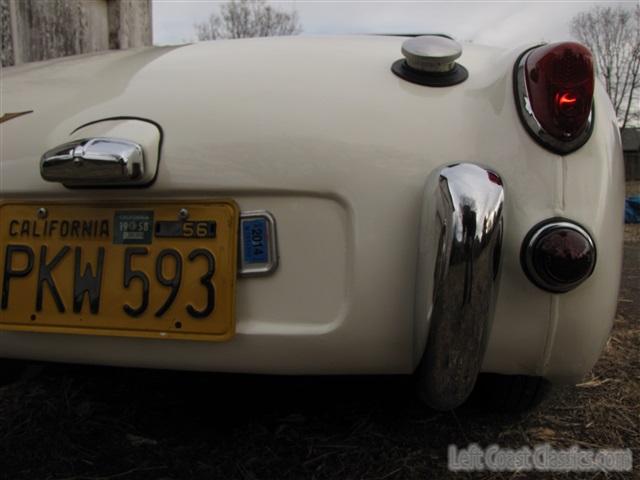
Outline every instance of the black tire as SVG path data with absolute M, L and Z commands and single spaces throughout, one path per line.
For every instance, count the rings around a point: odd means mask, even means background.
M 472 406 L 478 407 L 486 411 L 504 413 L 519 413 L 528 411 L 538 406 L 546 396 L 551 386 L 550 382 L 543 378 L 539 377 L 520 375 L 503 375 L 491 373 L 481 373 L 478 378 L 468 403 Z

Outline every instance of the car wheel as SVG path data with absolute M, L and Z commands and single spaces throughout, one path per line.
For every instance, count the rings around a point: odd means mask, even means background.
M 478 376 L 476 384 L 468 402 L 471 406 L 475 406 L 487 411 L 506 413 L 514 413 L 525 412 L 538 406 L 546 396 L 551 386 L 550 382 L 544 378 L 524 375 L 504 375 L 492 373 L 483 373 Z

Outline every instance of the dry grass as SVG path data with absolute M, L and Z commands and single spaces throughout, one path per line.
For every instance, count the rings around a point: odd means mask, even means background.
M 624 237 L 626 242 L 636 243 L 640 242 L 640 224 L 625 224 L 625 230 Z
M 640 181 L 628 181 L 630 182 L 626 182 L 626 194 L 627 198 L 629 196 L 640 195 Z
M 619 302 L 618 317 L 602 358 L 580 386 L 558 388 L 540 408 L 526 415 L 485 415 L 468 408 L 445 414 L 428 411 L 414 400 L 410 383 L 405 378 L 296 378 L 250 377 L 48 365 L 42 374 L 0 389 L 0 479 L 150 479 L 347 479 L 468 478 L 446 471 L 446 447 L 451 443 L 463 448 L 474 441 L 484 446 L 495 443 L 512 448 L 548 443 L 555 447 L 632 448 L 635 460 L 635 477 L 640 478 L 640 243 L 627 243 L 625 253 L 625 276 Z M 509 473 L 480 476 L 489 479 L 550 478 L 547 474 Z M 629 478 L 633 475 L 597 473 L 586 478 Z M 568 474 L 561 478 L 585 478 L 583 474 Z

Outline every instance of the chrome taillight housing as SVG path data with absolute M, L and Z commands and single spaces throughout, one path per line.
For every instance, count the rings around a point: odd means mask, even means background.
M 514 89 L 517 108 L 523 123 L 534 140 L 555 153 L 566 154 L 577 150 L 589 139 L 593 126 L 594 67 L 591 52 L 583 45 L 573 42 L 563 42 L 538 47 L 524 52 L 516 63 L 514 73 Z

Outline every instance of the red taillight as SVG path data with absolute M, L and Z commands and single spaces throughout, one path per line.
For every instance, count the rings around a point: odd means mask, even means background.
M 585 46 L 572 42 L 564 42 L 539 47 L 526 53 L 517 67 L 516 92 L 521 109 L 521 114 L 534 138 L 552 150 L 565 153 L 580 147 L 588 138 L 591 120 L 594 86 L 594 70 L 591 52 Z
M 592 57 L 588 49 L 577 43 L 567 42 L 565 43 L 553 44 L 534 50 L 527 58 L 525 64 L 525 72 L 528 92 L 532 109 L 536 118 L 547 132 L 558 139 L 573 139 L 585 130 L 591 110 L 594 85 L 594 75 Z

